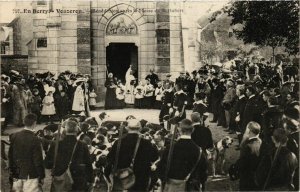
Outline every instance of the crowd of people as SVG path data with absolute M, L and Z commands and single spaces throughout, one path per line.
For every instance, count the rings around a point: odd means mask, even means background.
M 57 78 L 54 78 L 54 74 L 48 72 L 44 73 L 30 74 L 26 76 L 15 70 L 11 70 L 8 74 L 1 74 L 1 116 L 5 119 L 2 128 L 2 133 L 6 128 L 8 123 L 11 123 L 17 126 L 22 127 L 24 124 L 24 119 L 27 113 L 35 113 L 38 117 L 38 122 L 52 123 L 60 120 L 65 116 L 69 114 L 88 113 L 90 109 L 94 109 L 96 104 L 96 94 L 92 86 L 91 80 L 89 75 L 77 74 L 71 73 L 70 71 L 66 71 L 59 74 Z
M 153 71 L 146 77 L 145 85 L 142 81 L 137 86 L 130 67 L 126 75 L 126 83 L 118 82 L 110 73 L 105 84 L 107 88 L 105 109 L 122 108 L 127 104 L 142 108 L 160 108 L 159 124 L 138 119 L 130 115 L 122 122 L 107 119 L 108 115 L 104 112 L 96 117 L 90 117 L 86 110 L 89 97 L 84 97 L 88 92 L 93 93 L 87 76 L 83 82 L 80 76 L 69 82 L 71 74 L 63 73 L 64 80 L 50 83 L 38 80 L 30 86 L 30 81 L 22 83 L 22 79 L 6 85 L 14 96 L 17 89 L 23 90 L 38 89 L 44 96 L 42 114 L 55 108 L 55 96 L 50 96 L 58 90 L 60 94 L 65 91 L 69 98 L 74 98 L 70 109 L 79 113 L 70 115 L 65 112 L 61 125 L 51 124 L 35 134 L 33 133 L 40 114 L 32 109 L 27 116 L 21 109 L 17 119 L 24 116 L 23 122 L 15 121 L 26 126 L 23 130 L 10 136 L 9 163 L 13 189 L 27 191 L 39 191 L 45 175 L 44 168 L 51 169 L 53 178 L 51 187 L 52 191 L 65 191 L 67 177 L 74 181 L 68 190 L 79 191 L 89 191 L 104 180 L 110 190 L 148 191 L 161 189 L 165 191 L 204 191 L 208 175 L 208 160 L 214 147 L 213 136 L 210 129 L 223 129 L 230 134 L 236 134 L 240 145 L 235 149 L 240 151 L 239 159 L 228 170 L 231 177 L 239 178 L 239 191 L 280 191 L 299 190 L 299 76 L 288 74 L 282 64 L 272 65 L 263 62 L 255 63 L 246 59 L 245 62 L 233 65 L 227 69 L 206 65 L 199 70 L 191 73 L 182 72 L 178 78 L 173 82 L 169 73 L 161 82 Z M 39 90 L 36 82 L 40 82 L 47 94 Z M 186 110 L 192 109 L 192 115 L 187 117 Z M 206 121 L 211 121 L 212 125 L 208 129 Z M 208 119 L 208 113 L 212 113 L 212 118 Z M 51 79 L 49 72 L 45 79 Z M 77 102 L 79 110 L 74 110 Z M 25 103 L 27 107 L 33 104 Z M 83 99 L 78 100 L 80 94 Z M 26 153 L 29 149 L 32 153 Z M 42 143 L 43 149 L 39 147 Z

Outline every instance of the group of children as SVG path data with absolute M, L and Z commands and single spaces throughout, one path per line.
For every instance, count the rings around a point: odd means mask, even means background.
M 142 109 L 142 108 L 149 109 L 153 108 L 156 109 L 161 109 L 162 99 L 164 93 L 161 81 L 158 83 L 156 89 L 152 84 L 151 85 L 149 80 L 144 81 L 146 82 L 140 81 L 136 87 L 132 86 L 127 87 L 122 84 L 122 82 L 118 82 L 116 90 L 116 97 L 119 108 L 123 108 L 126 104 L 134 104 L 134 107 Z
M 30 109 L 32 113 L 34 113 L 38 115 L 38 122 L 41 122 L 42 117 L 46 123 L 53 123 L 54 119 L 59 120 L 61 119 L 72 112 L 72 108 L 73 98 L 69 98 L 65 90 L 55 91 L 55 87 L 50 87 L 44 91 L 46 92 L 46 93 L 44 98 L 42 99 L 39 93 L 38 89 L 33 89 L 32 101 Z M 90 110 L 94 110 L 96 105 L 96 98 L 97 96 L 93 88 L 89 94 L 88 95 L 88 102 Z

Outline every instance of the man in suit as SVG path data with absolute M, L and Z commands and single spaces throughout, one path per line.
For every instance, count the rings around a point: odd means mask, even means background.
M 54 165 L 54 169 L 52 173 L 54 177 L 55 176 L 61 176 L 67 169 L 69 163 L 71 162 L 70 167 L 70 171 L 74 182 L 72 186 L 72 190 L 77 191 L 86 191 L 90 186 L 93 181 L 93 170 L 91 158 L 89 152 L 88 146 L 81 141 L 77 141 L 78 124 L 74 121 L 68 119 L 65 124 L 65 130 L 66 134 L 64 138 L 58 142 L 58 149 L 56 159 L 54 159 L 55 153 L 55 143 L 52 143 L 49 149 L 45 158 L 45 165 L 47 169 L 52 169 Z M 73 157 L 71 158 L 76 142 L 78 143 L 75 149 Z
M 239 187 L 240 191 L 248 191 L 257 190 L 257 187 L 254 181 L 254 176 L 257 165 L 258 167 L 259 159 L 259 155 L 260 147 L 262 142 L 260 138 L 259 137 L 260 130 L 261 128 L 259 124 L 253 121 L 252 121 L 248 123 L 243 139 L 241 146 L 241 150 L 240 157 L 238 161 L 238 164 L 240 175 Z
M 43 180 L 45 176 L 45 172 L 43 163 L 42 148 L 41 143 L 37 136 L 33 133 L 36 127 L 37 117 L 35 114 L 29 114 L 24 118 L 25 128 L 22 130 L 12 135 L 10 139 L 11 143 L 9 150 L 9 168 L 12 179 L 13 177 L 13 182 L 12 191 L 23 191 L 38 192 L 42 191 L 41 186 L 43 184 Z
M 193 112 L 191 115 L 191 119 L 193 123 L 193 128 L 194 128 L 193 132 L 191 136 L 192 140 L 200 147 L 201 147 L 204 152 L 208 149 L 213 147 L 213 143 L 212 134 L 209 128 L 204 126 L 201 123 L 201 115 L 197 112 Z
M 224 93 L 219 81 L 220 80 L 215 78 L 213 79 L 212 79 L 211 83 L 209 82 L 212 91 L 212 95 L 211 98 L 212 104 L 213 120 L 210 122 L 217 122 L 221 115 L 220 114 L 222 110 L 221 103 L 224 96 Z M 218 124 L 219 125 L 221 125 L 219 121 Z
M 233 80 L 229 79 L 226 84 L 226 91 L 224 97 L 222 101 L 222 105 L 224 109 L 225 113 L 226 125 L 228 132 L 229 130 L 229 122 L 230 124 L 232 106 L 236 98 L 236 91 L 234 87 L 234 83 Z
M 234 131 L 236 131 L 238 137 L 239 143 L 240 144 L 242 139 L 242 135 L 241 128 L 244 117 L 244 110 L 246 105 L 247 99 L 245 95 L 245 88 L 243 85 L 239 85 L 238 87 L 237 85 L 236 93 L 238 97 L 237 101 L 235 104 L 234 109 L 233 118 L 235 122 L 235 130 L 231 130 Z
M 161 180 L 168 184 L 169 180 L 184 180 L 190 174 L 192 175 L 187 182 L 187 191 L 199 191 L 200 183 L 202 186 L 202 190 L 204 190 L 207 177 L 207 163 L 204 155 L 201 149 L 192 141 L 191 136 L 193 130 L 193 126 L 191 120 L 185 119 L 180 122 L 179 130 L 179 134 L 180 134 L 179 138 L 174 145 L 173 152 L 170 161 L 170 165 L 169 170 L 167 174 L 167 178 L 165 178 L 169 151 L 171 146 L 167 146 L 163 153 L 162 158 L 158 166 L 159 176 Z M 170 184 L 165 191 L 181 191 L 183 190 L 172 188 Z M 192 169 L 196 165 L 195 170 L 191 173 Z M 201 150 L 201 154 L 199 162 L 198 160 L 200 153 Z M 196 164 L 198 161 L 198 165 Z
M 260 118 L 258 116 L 260 115 L 259 112 L 257 104 L 257 100 L 255 95 L 255 91 L 253 87 L 250 86 L 246 88 L 246 94 L 248 98 L 247 102 L 246 103 L 246 107 L 245 105 L 243 120 L 241 129 L 242 133 L 242 135 L 245 131 L 247 124 L 251 121 L 256 121 Z
M 151 174 L 151 166 L 158 158 L 158 151 L 156 147 L 152 145 L 150 141 L 142 138 L 139 145 L 135 159 L 133 167 L 133 171 L 136 179 L 135 184 L 128 191 L 147 191 L 149 186 L 149 181 Z M 117 169 L 121 169 L 129 167 L 133 157 L 134 151 L 138 138 L 140 135 L 141 125 L 139 120 L 135 119 L 129 119 L 127 128 L 125 129 L 129 132 L 121 138 L 121 143 L 120 150 L 118 155 L 119 159 L 118 160 Z M 111 173 L 113 169 L 113 166 L 115 162 L 118 140 L 113 144 L 112 148 L 107 157 L 108 162 L 108 166 L 106 167 L 105 174 L 108 177 Z

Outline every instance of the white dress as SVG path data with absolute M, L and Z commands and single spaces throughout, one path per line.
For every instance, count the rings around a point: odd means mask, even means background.
M 132 68 L 129 68 L 126 73 L 125 80 L 126 78 L 125 91 L 125 103 L 130 104 L 134 104 L 134 85 L 130 85 L 131 81 L 135 80 L 135 77 L 134 76 L 130 74 L 132 70 L 130 69 Z
M 75 91 L 73 101 L 72 110 L 75 111 L 85 111 L 84 98 L 84 92 L 81 86 L 78 86 Z
M 52 96 L 45 96 L 43 100 L 43 107 L 41 113 L 43 115 L 53 115 L 57 112 L 55 112 L 54 99 Z
M 96 97 L 97 97 L 96 93 L 93 92 L 89 94 L 89 105 L 91 106 L 95 106 L 96 104 Z

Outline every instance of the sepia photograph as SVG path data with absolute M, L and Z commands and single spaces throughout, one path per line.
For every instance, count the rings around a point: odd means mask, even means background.
M 299 191 L 299 132 L 300 128 L 299 77 L 299 1 L 183 0 L 0 0 L 1 86 L 1 187 L 0 192 L 114 192 L 118 191 L 139 192 L 268 191 Z

